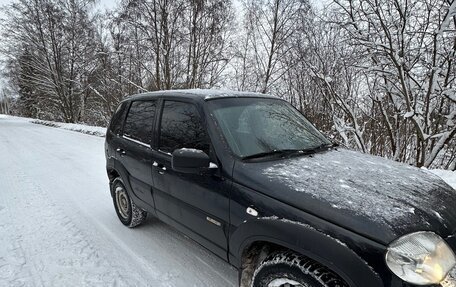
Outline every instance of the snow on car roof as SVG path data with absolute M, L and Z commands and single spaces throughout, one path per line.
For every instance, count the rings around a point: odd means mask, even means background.
M 261 93 L 253 92 L 245 92 L 229 90 L 217 89 L 182 89 L 178 90 L 167 90 L 150 92 L 134 95 L 128 99 L 140 99 L 147 98 L 151 96 L 174 96 L 178 97 L 182 96 L 203 98 L 205 100 L 220 98 L 233 97 L 248 97 L 271 98 L 278 98 L 271 95 Z

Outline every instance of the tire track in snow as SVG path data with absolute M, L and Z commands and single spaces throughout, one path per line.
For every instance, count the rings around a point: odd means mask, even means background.
M 33 282 L 33 286 L 57 286 L 61 285 L 72 286 L 140 286 L 141 275 L 137 274 L 122 275 L 122 271 L 115 268 L 106 260 L 107 256 L 100 256 L 91 244 L 84 233 L 67 217 L 59 207 L 52 203 L 44 191 L 22 172 L 18 172 L 14 177 L 5 180 L 7 186 L 13 186 L 20 181 L 21 189 L 27 194 L 17 194 L 12 198 L 8 198 L 8 205 L 25 207 L 19 211 L 9 212 L 9 224 L 1 224 L 6 227 L 5 233 L 15 236 L 8 241 L 16 245 L 14 249 L 10 249 L 7 254 L 2 254 L 2 259 L 7 263 L 0 267 L 0 274 L 11 274 L 6 276 L 0 276 L 4 281 L 5 285 L 0 281 L 1 286 L 28 286 L 17 280 L 25 273 L 31 274 L 25 277 L 25 282 Z M 7 189 L 2 195 L 2 199 L 8 194 L 15 194 Z M 5 270 L 5 266 L 10 267 L 10 270 Z M 15 257 L 20 261 L 15 262 Z

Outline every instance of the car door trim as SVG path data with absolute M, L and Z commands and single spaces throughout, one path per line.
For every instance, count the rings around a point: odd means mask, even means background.
M 220 224 L 222 223 L 208 216 L 206 216 L 206 220 L 211 223 L 217 226 L 221 227 L 222 224 Z
M 151 145 L 149 144 L 144 143 L 138 140 L 136 140 L 125 135 L 121 136 L 125 139 L 130 141 L 141 145 L 146 147 L 151 148 Z

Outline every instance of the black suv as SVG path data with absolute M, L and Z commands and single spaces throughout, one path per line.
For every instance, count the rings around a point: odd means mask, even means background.
M 262 94 L 207 90 L 175 90 L 136 95 L 122 102 L 112 118 L 106 137 L 107 171 L 116 212 L 121 222 L 130 227 L 140 225 L 149 213 L 180 230 L 234 266 L 239 270 L 239 286 L 258 287 L 301 286 L 312 287 L 349 286 L 366 287 L 389 286 L 455 286 L 456 214 L 456 192 L 439 178 L 425 171 L 388 160 L 336 147 L 327 139 L 299 112 L 284 100 Z

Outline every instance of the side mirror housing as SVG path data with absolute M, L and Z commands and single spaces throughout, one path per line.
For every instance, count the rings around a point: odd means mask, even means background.
M 208 170 L 210 167 L 210 158 L 206 153 L 201 150 L 193 149 L 181 148 L 183 149 L 178 149 L 173 152 L 171 161 L 172 169 L 178 172 L 187 173 L 191 173 L 198 174 Z

